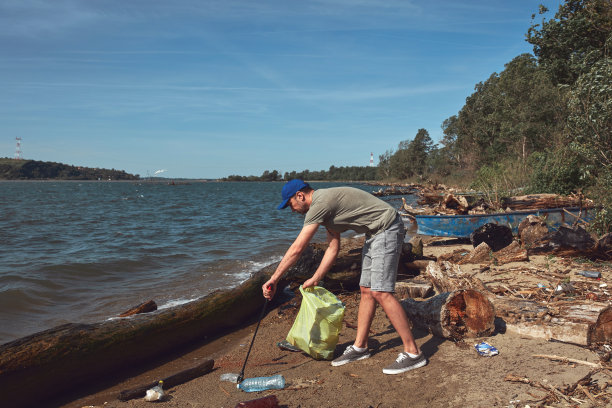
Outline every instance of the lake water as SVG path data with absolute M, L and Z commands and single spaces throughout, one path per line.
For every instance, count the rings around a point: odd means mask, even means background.
M 133 306 L 152 299 L 160 309 L 197 299 L 217 289 L 234 287 L 265 266 L 279 260 L 301 228 L 303 217 L 288 210 L 277 211 L 282 183 L 258 183 L 195 182 L 174 185 L 150 182 L 0 182 L 0 344 L 65 323 L 94 323 L 116 316 Z M 312 183 L 315 188 L 343 185 L 339 183 Z M 369 192 L 379 188 L 358 184 L 350 184 Z M 314 239 L 321 240 L 325 238 L 322 230 Z M 390 201 L 398 209 L 402 201 Z

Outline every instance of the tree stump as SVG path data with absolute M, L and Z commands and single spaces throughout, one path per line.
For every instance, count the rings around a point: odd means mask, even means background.
M 539 241 L 540 241 L 549 233 L 549 229 L 545 221 L 544 217 L 540 217 L 530 214 L 518 225 L 518 235 L 524 248 L 530 249 L 536 247 Z
M 426 329 L 435 335 L 456 341 L 460 340 L 466 337 L 478 337 L 491 335 L 495 328 L 494 322 L 495 316 L 494 307 L 485 295 L 475 290 L 467 289 L 443 293 L 423 301 L 418 301 L 411 299 L 405 299 L 400 302 L 413 324 Z

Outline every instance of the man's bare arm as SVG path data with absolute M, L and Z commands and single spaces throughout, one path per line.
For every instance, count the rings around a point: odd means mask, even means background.
M 305 249 L 316 232 L 319 224 L 310 224 L 303 227 L 300 233 L 296 239 L 292 244 L 283 257 L 272 277 L 264 284 L 262 288 L 264 296 L 268 299 L 272 298 L 276 290 L 276 284 L 280 279 L 297 261 Z
M 327 231 L 327 236 L 328 246 L 319 266 L 311 278 L 304 282 L 303 287 L 304 288 L 315 286 L 322 280 L 333 265 L 339 252 L 340 246 L 340 233 L 328 230 Z

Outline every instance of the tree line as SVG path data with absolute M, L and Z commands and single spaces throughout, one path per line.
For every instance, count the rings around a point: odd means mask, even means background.
M 133 175 L 121 170 L 80 167 L 60 163 L 31 160 L 17 160 L 5 158 L 0 160 L 0 179 L 15 180 L 50 179 L 73 180 L 138 180 L 140 175 Z
M 377 167 L 355 166 L 337 167 L 332 165 L 328 170 L 311 171 L 307 169 L 299 172 L 295 171 L 287 172 L 283 174 L 276 170 L 271 171 L 265 170 L 261 176 L 247 176 L 231 175 L 221 180 L 228 181 L 274 181 L 289 180 L 299 178 L 304 180 L 329 181 L 368 181 L 377 179 Z

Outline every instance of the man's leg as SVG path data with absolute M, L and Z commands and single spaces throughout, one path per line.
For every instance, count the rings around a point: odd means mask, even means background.
M 342 355 L 332 361 L 332 366 L 338 366 L 370 357 L 368 346 L 369 331 L 376 311 L 376 302 L 372 295 L 369 287 L 370 283 L 370 279 L 371 257 L 369 256 L 371 239 L 366 239 L 362 252 L 362 271 L 360 281 L 360 286 L 361 298 L 358 311 L 358 325 L 356 338 L 354 344 L 347 347 Z
M 365 359 L 370 357 L 370 353 L 368 349 L 368 339 L 369 331 L 375 312 L 376 306 L 376 302 L 372 296 L 369 288 L 361 286 L 361 298 L 358 313 L 358 320 L 357 335 L 354 344 L 347 347 L 341 356 L 338 357 L 331 362 L 332 366 L 340 366 L 355 361 Z
M 420 352 L 417 345 L 414 340 L 405 311 L 399 302 L 392 293 L 386 292 L 377 292 L 371 291 L 371 297 L 380 304 L 385 312 L 391 323 L 399 335 L 403 343 L 404 351 L 413 354 L 419 354 Z M 360 307 L 360 314 L 361 312 L 361 305 Z
M 361 298 L 359 306 L 358 315 L 357 335 L 354 344 L 356 347 L 363 348 L 368 348 L 367 342 L 369 335 L 369 331 L 375 314 L 376 306 L 376 302 L 369 287 L 360 287 L 361 293 Z

